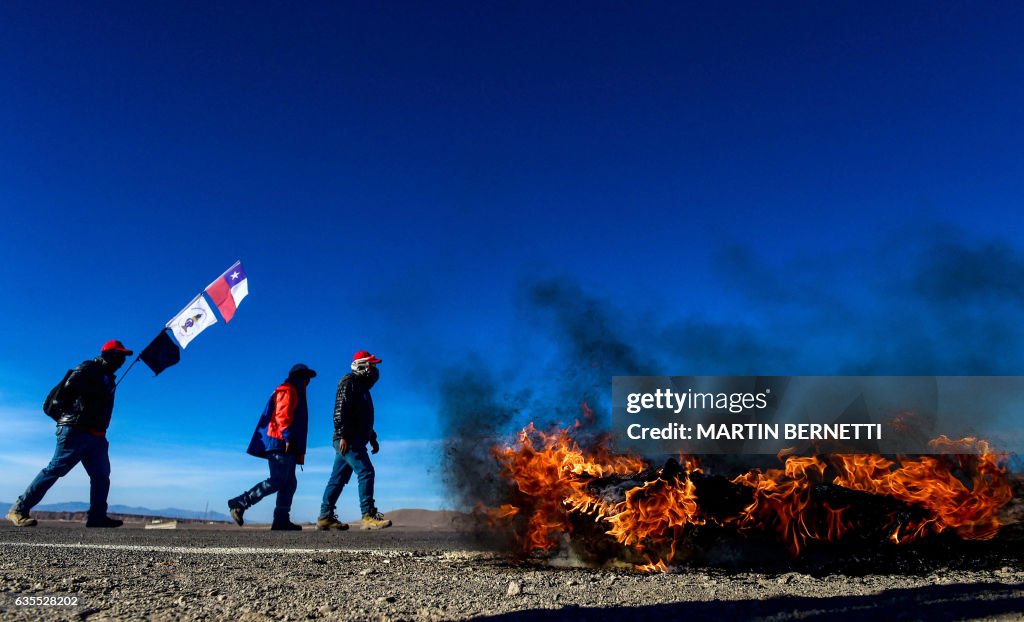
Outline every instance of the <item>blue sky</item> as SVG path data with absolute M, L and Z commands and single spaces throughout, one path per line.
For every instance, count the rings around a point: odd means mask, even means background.
M 556 278 L 573 300 L 593 300 L 621 339 L 637 348 L 652 373 L 1022 373 L 1019 288 L 1024 127 L 1024 8 L 1015 3 L 917 5 L 909 3 L 589 3 L 391 3 L 371 5 L 256 3 L 114 3 L 101 8 L 72 3 L 13 2 L 0 7 L 0 114 L 5 130 L 0 146 L 0 257 L 7 328 L 0 337 L 0 420 L 10 444 L 0 459 L 0 499 L 14 499 L 51 454 L 52 427 L 37 405 L 63 372 L 115 337 L 140 350 L 172 315 L 237 258 L 245 262 L 251 292 L 230 325 L 218 324 L 188 346 L 181 364 L 156 379 L 137 367 L 121 388 L 111 434 L 114 503 L 221 509 L 222 501 L 263 477 L 265 465 L 243 451 L 269 392 L 299 360 L 321 372 L 310 387 L 312 456 L 300 482 L 295 515 L 310 519 L 326 478 L 334 387 L 355 349 L 369 349 L 385 359 L 375 396 L 382 446 L 378 483 L 381 508 L 449 506 L 451 497 L 439 483 L 438 443 L 447 433 L 438 386 L 462 366 L 487 367 L 510 391 L 527 386 L 569 408 L 585 353 L 564 338 L 573 319 L 530 296 L 535 283 Z M 85 499 L 85 475 L 77 472 L 54 487 L 45 502 Z M 356 515 L 355 491 L 347 491 L 341 515 Z M 613 363 L 595 368 L 600 379 L 622 370 Z

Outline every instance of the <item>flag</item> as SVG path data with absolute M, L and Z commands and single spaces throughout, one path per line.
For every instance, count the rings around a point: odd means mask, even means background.
M 216 323 L 217 319 L 202 294 L 201 293 L 165 325 L 171 330 L 181 347 L 186 348 L 189 342 L 208 327 Z
M 230 322 L 238 306 L 248 293 L 247 277 L 240 261 L 238 261 L 215 281 L 208 286 L 205 290 L 219 310 L 225 322 Z
M 165 329 L 148 345 L 143 349 L 140 355 L 140 359 L 157 375 L 169 367 L 177 364 L 180 360 L 180 349 L 170 337 L 166 329 Z

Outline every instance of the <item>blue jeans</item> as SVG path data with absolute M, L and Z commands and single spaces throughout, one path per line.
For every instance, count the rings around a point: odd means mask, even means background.
M 98 519 L 106 516 L 108 495 L 110 486 L 110 465 L 108 453 L 109 444 L 105 438 L 68 426 L 58 426 L 56 434 L 57 440 L 55 451 L 50 462 L 34 479 L 16 503 L 24 512 L 28 512 L 40 502 L 46 493 L 59 478 L 69 473 L 81 461 L 90 479 L 90 506 L 88 514 L 90 519 Z
M 360 502 L 360 508 L 363 515 L 375 513 L 376 509 L 373 497 L 374 487 L 375 471 L 368 454 L 365 445 L 359 446 L 350 445 L 345 455 L 337 451 L 339 442 L 335 440 L 333 444 L 336 451 L 333 468 L 324 493 L 320 513 L 320 518 L 325 518 L 333 514 L 338 500 L 344 487 L 349 481 L 354 471 L 357 477 Z
M 294 494 L 297 488 L 297 480 L 295 472 L 296 464 L 296 457 L 292 454 L 276 451 L 267 454 L 270 474 L 269 478 L 259 483 L 239 496 L 229 500 L 229 507 L 249 508 L 265 497 L 276 492 L 277 496 L 274 514 L 274 522 L 288 521 Z

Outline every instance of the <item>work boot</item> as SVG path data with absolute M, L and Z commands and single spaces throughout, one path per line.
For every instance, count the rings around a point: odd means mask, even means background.
M 29 516 L 28 511 L 23 511 L 20 505 L 16 504 L 9 509 L 6 518 L 9 520 L 15 525 L 21 527 L 29 527 L 37 525 L 37 520 Z
M 317 525 L 317 530 L 325 531 L 330 530 L 337 530 L 341 531 L 349 529 L 349 524 L 339 521 L 336 515 L 332 513 L 328 516 L 318 518 Z
M 90 517 L 87 521 L 86 526 L 88 528 L 116 528 L 123 525 L 123 520 L 113 519 L 108 516 L 102 516 L 104 517 L 94 519 Z
M 301 531 L 302 527 L 299 525 L 290 522 L 290 520 L 285 520 L 280 522 L 276 521 L 272 524 L 271 530 L 278 531 Z
M 363 515 L 360 522 L 362 530 L 373 530 L 382 529 L 391 526 L 392 522 L 384 517 L 380 512 L 375 510 L 370 513 Z
M 243 526 L 244 522 L 243 513 L 244 515 L 245 508 L 239 505 L 234 504 L 233 500 L 228 500 L 229 513 L 238 526 Z

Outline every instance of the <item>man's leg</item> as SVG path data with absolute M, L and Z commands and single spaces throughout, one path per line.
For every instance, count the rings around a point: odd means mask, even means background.
M 361 512 L 363 516 L 377 514 L 374 498 L 374 491 L 375 471 L 365 447 L 349 449 L 349 462 L 357 477 Z
M 351 463 L 354 471 L 357 477 L 360 501 L 360 508 L 363 515 L 376 514 L 376 509 L 374 497 L 375 470 L 364 446 L 353 452 Z
M 236 497 L 228 501 L 229 507 L 236 508 L 247 509 L 261 500 L 265 497 L 278 491 L 279 482 L 274 477 L 274 456 L 278 455 L 276 451 L 267 455 L 268 464 L 270 465 L 270 477 L 267 479 L 257 484 L 247 491 Z
M 337 503 L 344 487 L 350 480 L 352 473 L 352 469 L 345 457 L 338 453 L 338 440 L 333 443 L 335 451 L 334 461 L 331 474 L 325 489 L 316 528 L 321 531 L 338 530 L 348 530 L 348 525 L 338 520 L 335 512 Z
M 274 452 L 270 461 L 271 477 L 277 487 L 277 496 L 272 529 L 277 530 L 301 530 L 300 526 L 292 524 L 290 520 L 290 511 L 292 502 L 297 486 L 297 481 L 295 473 L 296 459 L 294 455 Z
M 77 441 L 76 435 L 85 434 L 66 426 L 59 426 L 57 433 L 57 444 L 53 455 L 49 464 L 42 469 L 14 505 L 26 514 L 41 501 L 44 496 L 57 480 L 71 471 L 81 459 L 81 451 Z
M 107 502 L 110 485 L 109 443 L 105 438 L 93 436 L 87 439 L 83 438 L 82 464 L 90 478 L 90 507 L 88 515 L 88 522 L 104 521 L 107 517 Z
M 362 529 L 379 529 L 391 526 L 391 521 L 383 517 L 376 508 L 373 496 L 374 490 L 375 471 L 365 447 L 360 447 L 355 450 L 350 450 L 350 462 L 358 479 L 362 518 L 360 522 Z
M 295 472 L 296 466 L 296 460 L 293 454 L 278 454 L 277 459 L 271 462 L 271 479 L 276 480 L 278 488 L 275 511 L 275 519 L 280 514 L 286 521 L 289 516 L 293 498 L 297 488 L 297 480 Z
M 344 487 L 350 480 L 353 470 L 351 466 L 344 456 L 337 452 L 337 441 L 335 441 L 335 456 L 332 471 L 327 483 L 324 493 L 319 518 L 328 518 L 334 514 L 338 500 Z

